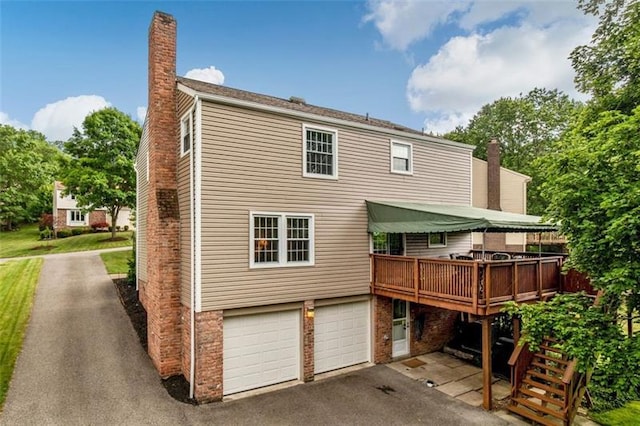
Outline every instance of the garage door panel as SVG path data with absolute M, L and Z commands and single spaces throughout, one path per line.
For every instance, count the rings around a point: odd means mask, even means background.
M 236 317 L 232 317 L 224 319 L 224 333 L 223 384 L 225 395 L 265 386 L 299 378 L 300 370 L 300 311 L 288 311 Z
M 369 361 L 370 357 L 369 340 L 369 315 L 368 302 L 356 302 L 316 308 L 315 325 L 315 347 L 314 352 L 315 374 Z

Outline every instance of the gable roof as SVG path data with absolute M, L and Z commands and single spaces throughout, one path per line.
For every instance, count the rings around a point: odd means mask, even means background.
M 476 147 L 467 144 L 456 142 L 433 136 L 405 126 L 385 120 L 373 118 L 367 115 L 361 115 L 313 105 L 303 102 L 296 102 L 293 98 L 289 100 L 205 82 L 184 77 L 177 77 L 177 83 L 193 91 L 192 95 L 202 94 L 233 99 L 272 108 L 313 115 L 326 118 L 345 121 L 392 131 L 406 133 L 436 142 L 472 150 Z

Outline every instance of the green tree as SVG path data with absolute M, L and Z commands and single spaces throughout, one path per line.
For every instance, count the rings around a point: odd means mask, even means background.
M 134 166 L 137 145 L 141 135 L 141 126 L 128 116 L 114 108 L 107 108 L 92 113 L 86 117 L 82 125 L 82 131 L 75 129 L 73 135 L 65 144 L 65 151 L 68 155 L 63 163 L 62 174 L 62 181 L 66 188 L 66 193 L 75 195 L 78 206 L 88 211 L 104 207 L 111 217 L 112 238 L 115 238 L 117 217 L 123 207 L 134 207 L 136 199 L 136 178 Z
M 619 110 L 628 114 L 640 103 L 640 24 L 640 3 L 636 0 L 578 0 L 579 7 L 587 14 L 599 17 L 599 23 L 589 44 L 576 47 L 570 56 L 576 75 L 575 81 L 578 89 L 593 96 L 593 106 L 600 110 Z
M 475 145 L 474 157 L 486 159 L 486 147 L 489 139 L 496 138 L 501 142 L 501 164 L 505 167 L 530 176 L 532 180 L 528 186 L 527 200 L 529 213 L 542 214 L 547 204 L 539 193 L 542 180 L 540 166 L 535 163 L 536 159 L 550 151 L 566 129 L 571 117 L 579 108 L 580 104 L 561 91 L 536 88 L 527 94 L 515 98 L 504 97 L 482 107 L 465 127 L 459 127 L 445 136 L 446 138 Z
M 60 151 L 46 141 L 45 136 L 38 132 L 16 129 L 8 125 L 0 125 L 0 220 L 8 229 L 12 229 L 17 223 L 34 221 L 43 213 L 51 211 L 53 185 Z

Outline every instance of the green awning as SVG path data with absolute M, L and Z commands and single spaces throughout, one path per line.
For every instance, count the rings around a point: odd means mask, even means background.
M 426 233 L 468 231 L 507 232 L 537 232 L 556 231 L 557 227 L 552 224 L 542 222 L 539 216 L 526 215 L 479 208 L 468 206 L 429 204 L 415 202 L 393 201 L 366 201 L 369 221 L 368 226 L 368 232 L 403 233 Z

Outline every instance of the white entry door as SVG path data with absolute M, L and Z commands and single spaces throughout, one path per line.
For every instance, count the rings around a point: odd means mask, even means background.
M 409 354 L 409 320 L 408 316 L 409 310 L 409 302 L 401 300 L 394 299 L 392 304 L 393 306 L 392 333 L 393 344 L 392 351 L 392 356 L 397 357 Z
M 291 311 L 275 312 L 225 318 L 223 328 L 223 394 L 226 395 L 300 378 L 300 310 Z
M 364 301 L 318 307 L 316 308 L 314 324 L 315 332 L 314 352 L 315 374 L 337 369 L 369 361 L 370 357 L 369 342 L 370 331 L 369 324 L 369 301 Z

